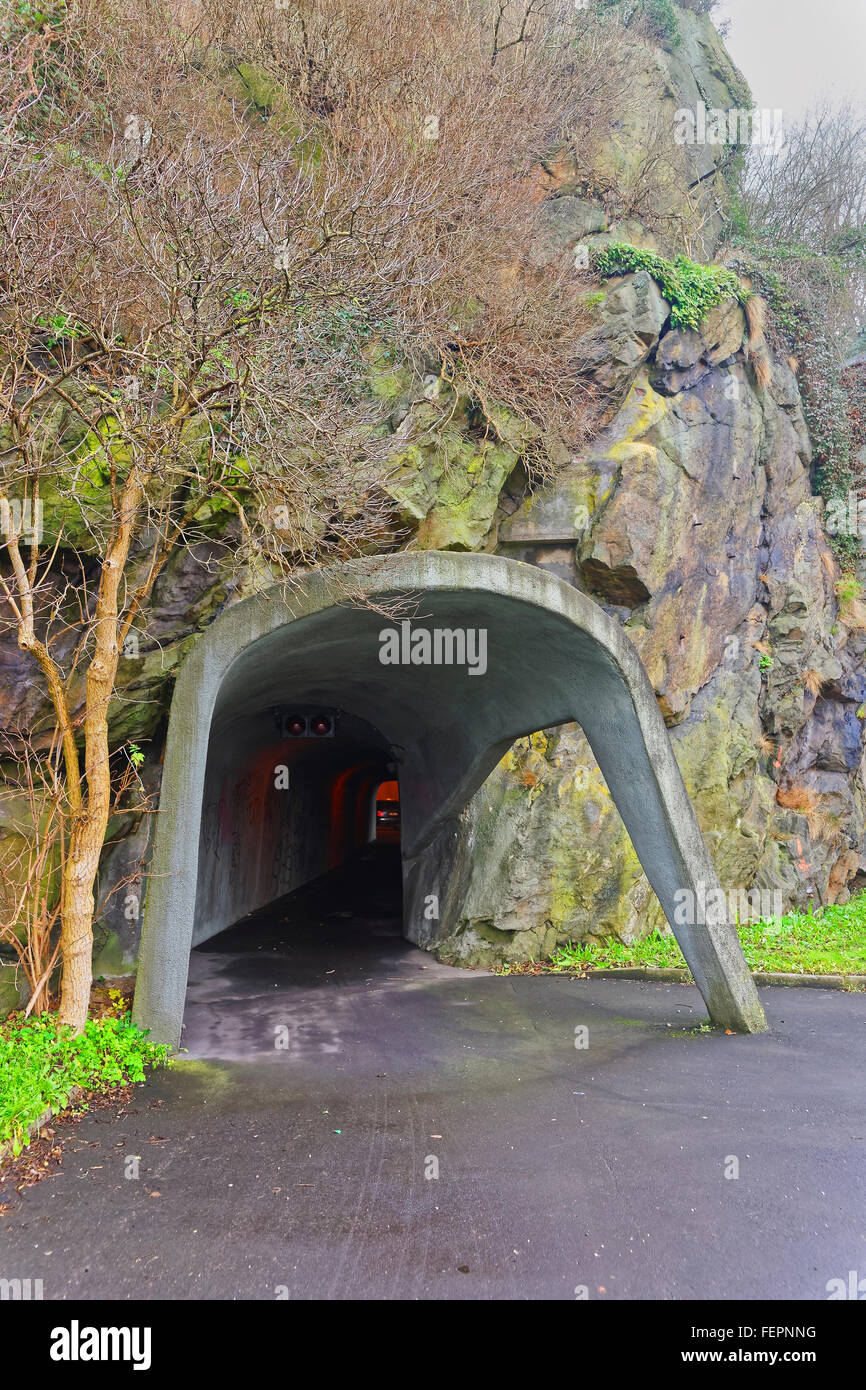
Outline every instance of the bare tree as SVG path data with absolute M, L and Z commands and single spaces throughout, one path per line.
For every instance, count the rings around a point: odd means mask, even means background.
M 34 662 L 52 706 L 60 858 L 56 901 L 62 971 L 60 1019 L 79 1030 L 85 1022 L 90 988 L 94 886 L 118 780 L 109 716 L 123 647 L 145 618 L 154 585 L 177 550 L 215 537 L 245 584 L 290 577 L 299 567 L 396 543 L 386 479 L 397 442 L 372 379 L 378 353 L 429 366 L 478 404 L 486 431 L 497 432 L 503 411 L 515 418 L 528 448 L 550 431 L 569 437 L 581 413 L 568 348 L 581 322 L 580 285 L 569 266 L 537 274 L 521 254 L 532 238 L 537 205 L 536 158 L 574 122 L 574 68 L 588 31 L 572 6 L 526 6 L 514 31 L 510 6 L 483 8 L 479 26 L 452 0 L 432 19 L 422 0 L 367 0 L 361 8 L 336 0 L 278 11 L 270 3 L 196 4 L 175 0 L 82 0 L 11 35 L 0 93 L 3 106 L 0 315 L 0 584 L 18 644 Z
M 866 225 L 866 112 L 851 103 L 836 105 L 824 103 L 795 124 L 787 126 L 782 141 L 752 145 L 745 185 L 754 222 L 778 240 L 808 245 L 816 252 L 826 253 L 841 250 L 854 232 Z
M 780 143 L 756 144 L 750 149 L 743 189 L 744 211 L 754 234 L 771 254 L 775 247 L 793 253 L 786 256 L 785 275 L 795 291 L 828 324 L 832 337 L 847 342 L 853 329 L 862 328 L 866 314 L 866 113 L 853 103 L 832 104 L 825 102 L 797 123 L 786 128 Z

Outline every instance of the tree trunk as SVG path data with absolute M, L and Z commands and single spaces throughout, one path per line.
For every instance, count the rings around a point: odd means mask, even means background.
M 99 861 L 99 849 L 94 855 L 91 846 L 98 829 L 94 821 L 86 838 L 88 842 L 86 852 L 77 843 L 79 834 L 73 834 L 69 857 L 64 868 L 60 945 L 62 964 L 61 995 L 59 1022 L 70 1025 L 77 1034 L 83 1030 L 87 1018 L 92 977 L 92 958 L 94 897 L 93 888 Z
M 76 1033 L 82 1031 L 87 1020 L 92 974 L 93 917 L 95 908 L 94 888 L 111 808 L 111 773 L 109 761 L 108 708 L 114 688 L 119 655 L 118 626 L 118 594 L 127 561 L 133 525 L 143 495 L 137 472 L 133 468 L 124 485 L 114 534 L 102 567 L 94 621 L 94 654 L 87 671 L 85 711 L 85 767 L 87 795 L 72 826 L 68 857 L 64 868 L 61 925 L 62 982 L 59 1022 L 71 1026 Z

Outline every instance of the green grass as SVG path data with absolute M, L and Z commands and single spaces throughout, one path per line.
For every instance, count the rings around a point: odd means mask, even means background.
M 770 918 L 739 926 L 739 934 L 746 960 L 751 970 L 800 974 L 866 974 L 866 892 L 853 896 L 846 905 L 825 907 L 813 913 L 791 912 L 780 918 Z M 587 968 L 647 966 L 659 968 L 684 968 L 685 962 L 675 938 L 657 932 L 630 946 L 610 939 L 596 939 L 559 948 L 545 968 L 554 972 L 568 972 Z
M 80 1087 L 90 1091 L 104 1091 L 118 1085 L 145 1080 L 145 1068 L 167 1064 L 167 1047 L 150 1043 L 145 1034 L 129 1021 L 129 1016 L 89 1019 L 82 1034 L 74 1036 L 68 1028 L 58 1026 L 56 1016 L 47 1013 L 27 1020 L 11 1020 L 0 1027 L 0 1147 L 11 1141 L 13 1155 L 17 1156 L 29 1141 L 29 1128 L 49 1107 L 56 1111 L 68 1105 L 72 1089 Z

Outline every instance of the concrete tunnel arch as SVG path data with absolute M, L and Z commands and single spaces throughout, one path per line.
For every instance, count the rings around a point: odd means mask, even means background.
M 244 739 L 281 704 L 338 706 L 357 724 L 368 759 L 378 752 L 399 762 L 405 935 L 428 947 L 456 920 L 469 867 L 460 848 L 457 818 L 516 737 L 574 720 L 582 727 L 641 862 L 715 1023 L 739 1031 L 762 1031 L 767 1025 L 732 922 L 681 925 L 674 920 L 678 889 L 706 896 L 719 885 L 654 695 L 636 651 L 620 628 L 590 598 L 538 567 L 491 555 L 429 551 L 371 557 L 303 575 L 290 590 L 278 585 L 223 612 L 197 639 L 180 667 L 170 714 L 154 854 L 149 876 L 133 1017 L 157 1041 L 180 1044 L 190 948 L 243 916 L 233 882 L 244 881 L 247 911 L 260 904 L 262 856 L 257 844 L 235 845 L 218 871 L 212 845 L 225 795 L 227 761 L 249 759 Z M 486 629 L 486 669 L 482 675 L 459 665 L 382 665 L 380 632 L 398 626 L 402 616 L 416 629 Z M 439 920 L 427 920 L 423 906 L 431 893 L 439 898 Z

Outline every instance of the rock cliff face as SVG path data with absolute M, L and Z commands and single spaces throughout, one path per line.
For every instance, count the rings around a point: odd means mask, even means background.
M 611 421 L 583 456 L 575 459 L 551 487 L 528 498 L 498 527 L 499 551 L 549 568 L 595 598 L 624 624 L 650 675 L 724 889 L 779 888 L 785 904 L 844 899 L 862 868 L 863 820 L 862 751 L 866 687 L 862 666 L 866 634 L 839 613 L 833 584 L 839 573 L 822 531 L 820 503 L 810 492 L 810 447 L 795 379 L 788 365 L 777 363 L 768 389 L 760 390 L 745 358 L 743 313 L 733 299 L 709 316 L 699 333 L 668 328 L 661 298 L 638 274 L 612 285 L 602 315 L 609 348 L 599 367 L 626 392 Z M 498 948 L 512 958 L 548 952 L 557 941 L 611 931 L 628 941 L 663 921 L 579 729 L 568 728 L 539 734 L 515 746 L 466 812 L 465 833 L 475 866 L 462 929 L 453 942 L 452 958 L 479 960 Z
M 498 442 L 478 437 L 469 408 L 438 377 L 416 378 L 402 368 L 380 374 L 374 389 L 393 398 L 391 425 L 403 444 L 392 482 L 396 545 L 494 551 L 551 570 L 593 597 L 624 626 L 649 672 L 724 889 L 779 888 L 784 905 L 843 900 L 866 871 L 866 812 L 862 760 L 866 699 L 866 631 L 835 597 L 839 570 L 823 533 L 821 501 L 811 492 L 810 445 L 795 373 L 779 360 L 762 386 L 755 374 L 743 312 L 736 298 L 718 304 L 696 329 L 675 328 L 660 286 L 645 269 L 588 288 L 594 324 L 575 341 L 575 361 L 607 407 L 593 436 L 542 490 L 528 491 L 520 462 L 522 443 L 503 420 Z M 627 941 L 663 924 L 661 915 L 580 729 L 570 726 L 536 733 L 516 743 L 461 817 L 462 857 L 470 866 L 462 922 L 442 950 L 445 958 L 467 962 L 543 955 L 564 939 L 613 932 Z M 719 204 L 729 151 L 714 145 L 674 145 L 669 134 L 679 107 L 749 107 L 748 92 L 707 17 L 681 11 L 682 42 L 672 52 L 644 43 L 640 82 L 624 97 L 621 118 L 600 147 L 592 180 L 577 176 L 571 155 L 552 157 L 539 178 L 542 234 L 528 256 L 537 269 L 580 246 L 601 247 L 613 240 L 711 260 L 722 225 Z M 115 744 L 137 741 L 145 747 L 144 784 L 155 793 L 174 670 L 195 634 L 240 593 L 220 557 L 226 517 L 215 519 L 213 539 L 174 559 L 159 581 L 138 645 L 124 661 L 111 723 Z M 150 818 L 115 823 L 101 874 L 96 972 L 115 973 L 134 965 L 139 916 L 113 884 L 137 872 L 149 846 Z M 0 725 L 45 731 L 48 708 L 25 658 L 9 643 L 0 652 Z M 22 832 L 20 808 L 10 803 L 0 814 L 0 865 L 10 860 Z M 698 208 L 701 232 L 683 247 L 682 225 Z M 651 194 L 636 198 L 637 172 L 652 166 Z
M 863 748 L 866 637 L 856 605 L 840 611 L 835 588 L 840 573 L 822 529 L 822 502 L 812 494 L 810 443 L 796 377 L 787 362 L 775 362 L 769 383 L 755 373 L 743 311 L 733 297 L 710 311 L 697 330 L 672 327 L 670 307 L 653 278 L 643 271 L 608 282 L 595 300 L 596 325 L 575 344 L 578 364 L 611 401 L 608 418 L 589 446 L 567 464 L 552 485 L 519 501 L 503 493 L 495 543 L 500 553 L 550 569 L 596 599 L 623 624 L 647 668 L 724 889 L 778 889 L 784 906 L 844 900 L 865 872 Z M 596 932 L 630 940 L 665 924 L 582 734 L 570 727 L 539 733 L 516 744 L 467 810 L 462 831 L 471 874 L 462 923 L 443 953 L 455 961 L 547 955 L 557 943 Z M 679 109 L 749 109 L 749 93 L 707 17 L 679 11 L 682 41 L 672 53 L 658 48 L 648 58 L 601 156 L 593 190 L 575 183 L 567 161 L 551 162 L 537 262 L 578 244 L 598 248 L 616 239 L 673 253 L 683 250 L 682 211 L 699 199 L 703 226 L 689 253 L 713 257 L 721 225 L 718 208 L 730 150 L 707 144 L 673 146 L 663 138 Z M 637 217 L 624 195 L 634 170 L 651 162 L 657 172 Z

